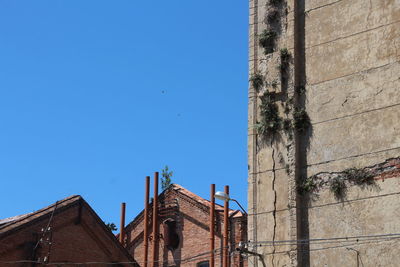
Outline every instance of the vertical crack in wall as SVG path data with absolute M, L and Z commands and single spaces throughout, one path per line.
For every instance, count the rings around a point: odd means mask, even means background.
M 372 4 L 372 0 L 369 0 L 369 11 L 367 16 L 365 25 L 365 29 L 368 29 L 369 27 L 370 18 L 373 12 Z
M 272 190 L 274 195 L 273 210 L 272 214 L 273 218 L 273 227 L 272 246 L 272 266 L 275 266 L 274 259 L 275 261 L 275 247 L 276 229 L 277 224 L 276 221 L 276 209 L 277 197 L 277 193 L 275 187 L 276 174 L 275 170 L 276 166 L 275 157 L 275 150 L 273 142 L 274 138 L 272 136 L 271 140 L 272 158 L 272 172 L 273 176 L 272 181 Z

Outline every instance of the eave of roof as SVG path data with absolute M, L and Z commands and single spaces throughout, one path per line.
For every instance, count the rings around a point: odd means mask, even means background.
M 29 224 L 39 219 L 43 216 L 45 216 L 49 214 L 53 211 L 55 206 L 57 205 L 57 210 L 62 209 L 82 199 L 82 197 L 78 195 L 73 195 L 57 202 L 51 205 L 34 212 L 26 214 L 16 216 L 5 219 L 3 219 L 4 223 L 0 225 L 0 238 L 6 233 L 12 231 Z
M 5 223 L 1 224 L 0 222 L 0 240 L 6 236 L 12 233 L 30 225 L 41 219 L 43 217 L 49 215 L 54 211 L 56 211 L 55 214 L 58 214 L 64 210 L 70 207 L 80 204 L 84 205 L 90 213 L 102 227 L 103 231 L 103 234 L 110 236 L 113 241 L 115 246 L 118 247 L 127 258 L 131 262 L 136 262 L 126 249 L 121 245 L 112 232 L 108 229 L 104 223 L 97 214 L 83 198 L 79 195 L 72 195 L 53 204 L 37 211 L 30 213 L 16 216 L 8 218 L 1 220 Z

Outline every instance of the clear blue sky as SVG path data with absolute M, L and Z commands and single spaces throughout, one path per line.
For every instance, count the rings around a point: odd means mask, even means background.
M 0 2 L 0 219 L 33 211 L 73 194 L 81 194 L 104 220 L 119 223 L 120 202 L 127 202 L 127 221 L 131 220 L 143 207 L 144 177 L 168 165 L 174 172 L 173 181 L 208 199 L 210 183 L 216 183 L 219 190 L 227 183 L 231 186 L 232 196 L 247 206 L 247 105 L 248 1 L 216 0 L 99 1 L 56 0 L 22 1 L 5 0 Z

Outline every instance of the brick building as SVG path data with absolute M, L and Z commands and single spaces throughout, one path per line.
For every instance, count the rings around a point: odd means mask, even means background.
M 156 260 L 159 266 L 208 266 L 210 255 L 210 234 L 209 230 L 210 212 L 210 202 L 198 196 L 178 185 L 173 184 L 159 195 L 158 201 L 159 209 L 159 228 L 158 257 Z M 230 224 L 229 231 L 229 266 L 233 266 L 238 267 L 247 266 L 247 262 L 235 249 L 240 241 L 246 241 L 247 237 L 247 216 L 238 210 L 229 210 L 229 217 Z M 137 261 L 140 266 L 143 266 L 144 260 L 144 244 L 143 240 L 144 218 L 144 210 L 133 221 L 125 227 L 125 237 L 126 247 L 129 252 Z M 221 250 L 222 246 L 223 212 L 223 207 L 216 204 L 215 239 L 215 266 L 221 266 L 222 260 Z M 149 236 L 152 237 L 152 212 L 150 212 L 148 222 Z M 152 247 L 152 238 L 149 239 L 149 252 L 148 262 L 151 263 Z
M 112 266 L 137 266 L 134 260 L 118 241 L 95 212 L 81 196 L 71 196 L 38 211 L 31 213 L 6 219 L 0 220 L 0 266 L 37 266 L 41 263 L 64 263 L 63 266 L 76 266 L 72 263 L 95 262 L 99 263 L 93 264 L 89 266 L 109 266 L 103 263 L 129 262 L 132 264 L 109 265 Z M 18 263 L 10 265 L 9 262 L 14 262 L 18 260 Z

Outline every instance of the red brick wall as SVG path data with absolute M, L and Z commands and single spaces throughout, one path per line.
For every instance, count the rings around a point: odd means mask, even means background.
M 173 199 L 177 199 L 179 206 L 179 211 L 176 216 L 172 216 L 177 222 L 177 231 L 181 241 L 177 250 L 171 251 L 164 247 L 164 241 L 161 237 L 159 241 L 158 266 L 196 266 L 197 263 L 209 260 L 210 256 L 209 209 L 194 201 L 171 190 L 166 196 L 165 202 L 168 203 Z M 126 228 L 127 247 L 130 253 L 134 256 L 136 261 L 142 266 L 144 261 L 143 232 L 143 216 L 136 221 L 137 225 L 131 224 Z M 232 250 L 236 249 L 234 243 L 242 240 L 245 241 L 247 232 L 245 223 L 240 219 L 232 219 L 233 227 L 231 224 L 230 239 Z M 216 266 L 221 266 L 222 256 L 220 250 L 222 246 L 221 231 L 222 213 L 217 216 L 215 243 L 215 249 L 219 249 L 216 254 L 215 259 Z M 242 259 L 237 255 L 232 255 L 231 259 L 233 260 L 231 266 L 241 267 L 246 265 L 240 263 Z M 152 240 L 149 243 L 148 261 L 151 262 L 152 258 Z M 162 222 L 166 217 L 160 219 L 159 229 L 159 233 L 163 234 L 163 227 Z M 149 235 L 152 235 L 151 219 L 149 219 Z M 206 254 L 193 259 L 186 260 L 196 255 Z
M 79 206 L 75 205 L 59 213 L 55 213 L 51 223 L 51 234 L 45 234 L 44 239 L 50 238 L 51 246 L 47 243 L 43 242 L 40 243 L 35 255 L 32 257 L 33 248 L 37 243 L 37 241 L 42 235 L 41 229 L 46 227 L 50 216 L 39 217 L 38 220 L 27 223 L 22 228 L 12 232 L 0 240 L 0 260 L 5 261 L 28 260 L 35 260 L 42 259 L 49 254 L 51 262 L 127 262 L 129 258 L 115 245 L 114 237 L 112 233 L 104 232 L 103 225 L 98 222 L 94 217 L 89 214 L 89 210 L 83 206 L 80 214 L 82 215 L 79 223 L 77 220 L 79 217 Z M 26 263 L 19 266 L 31 266 Z

